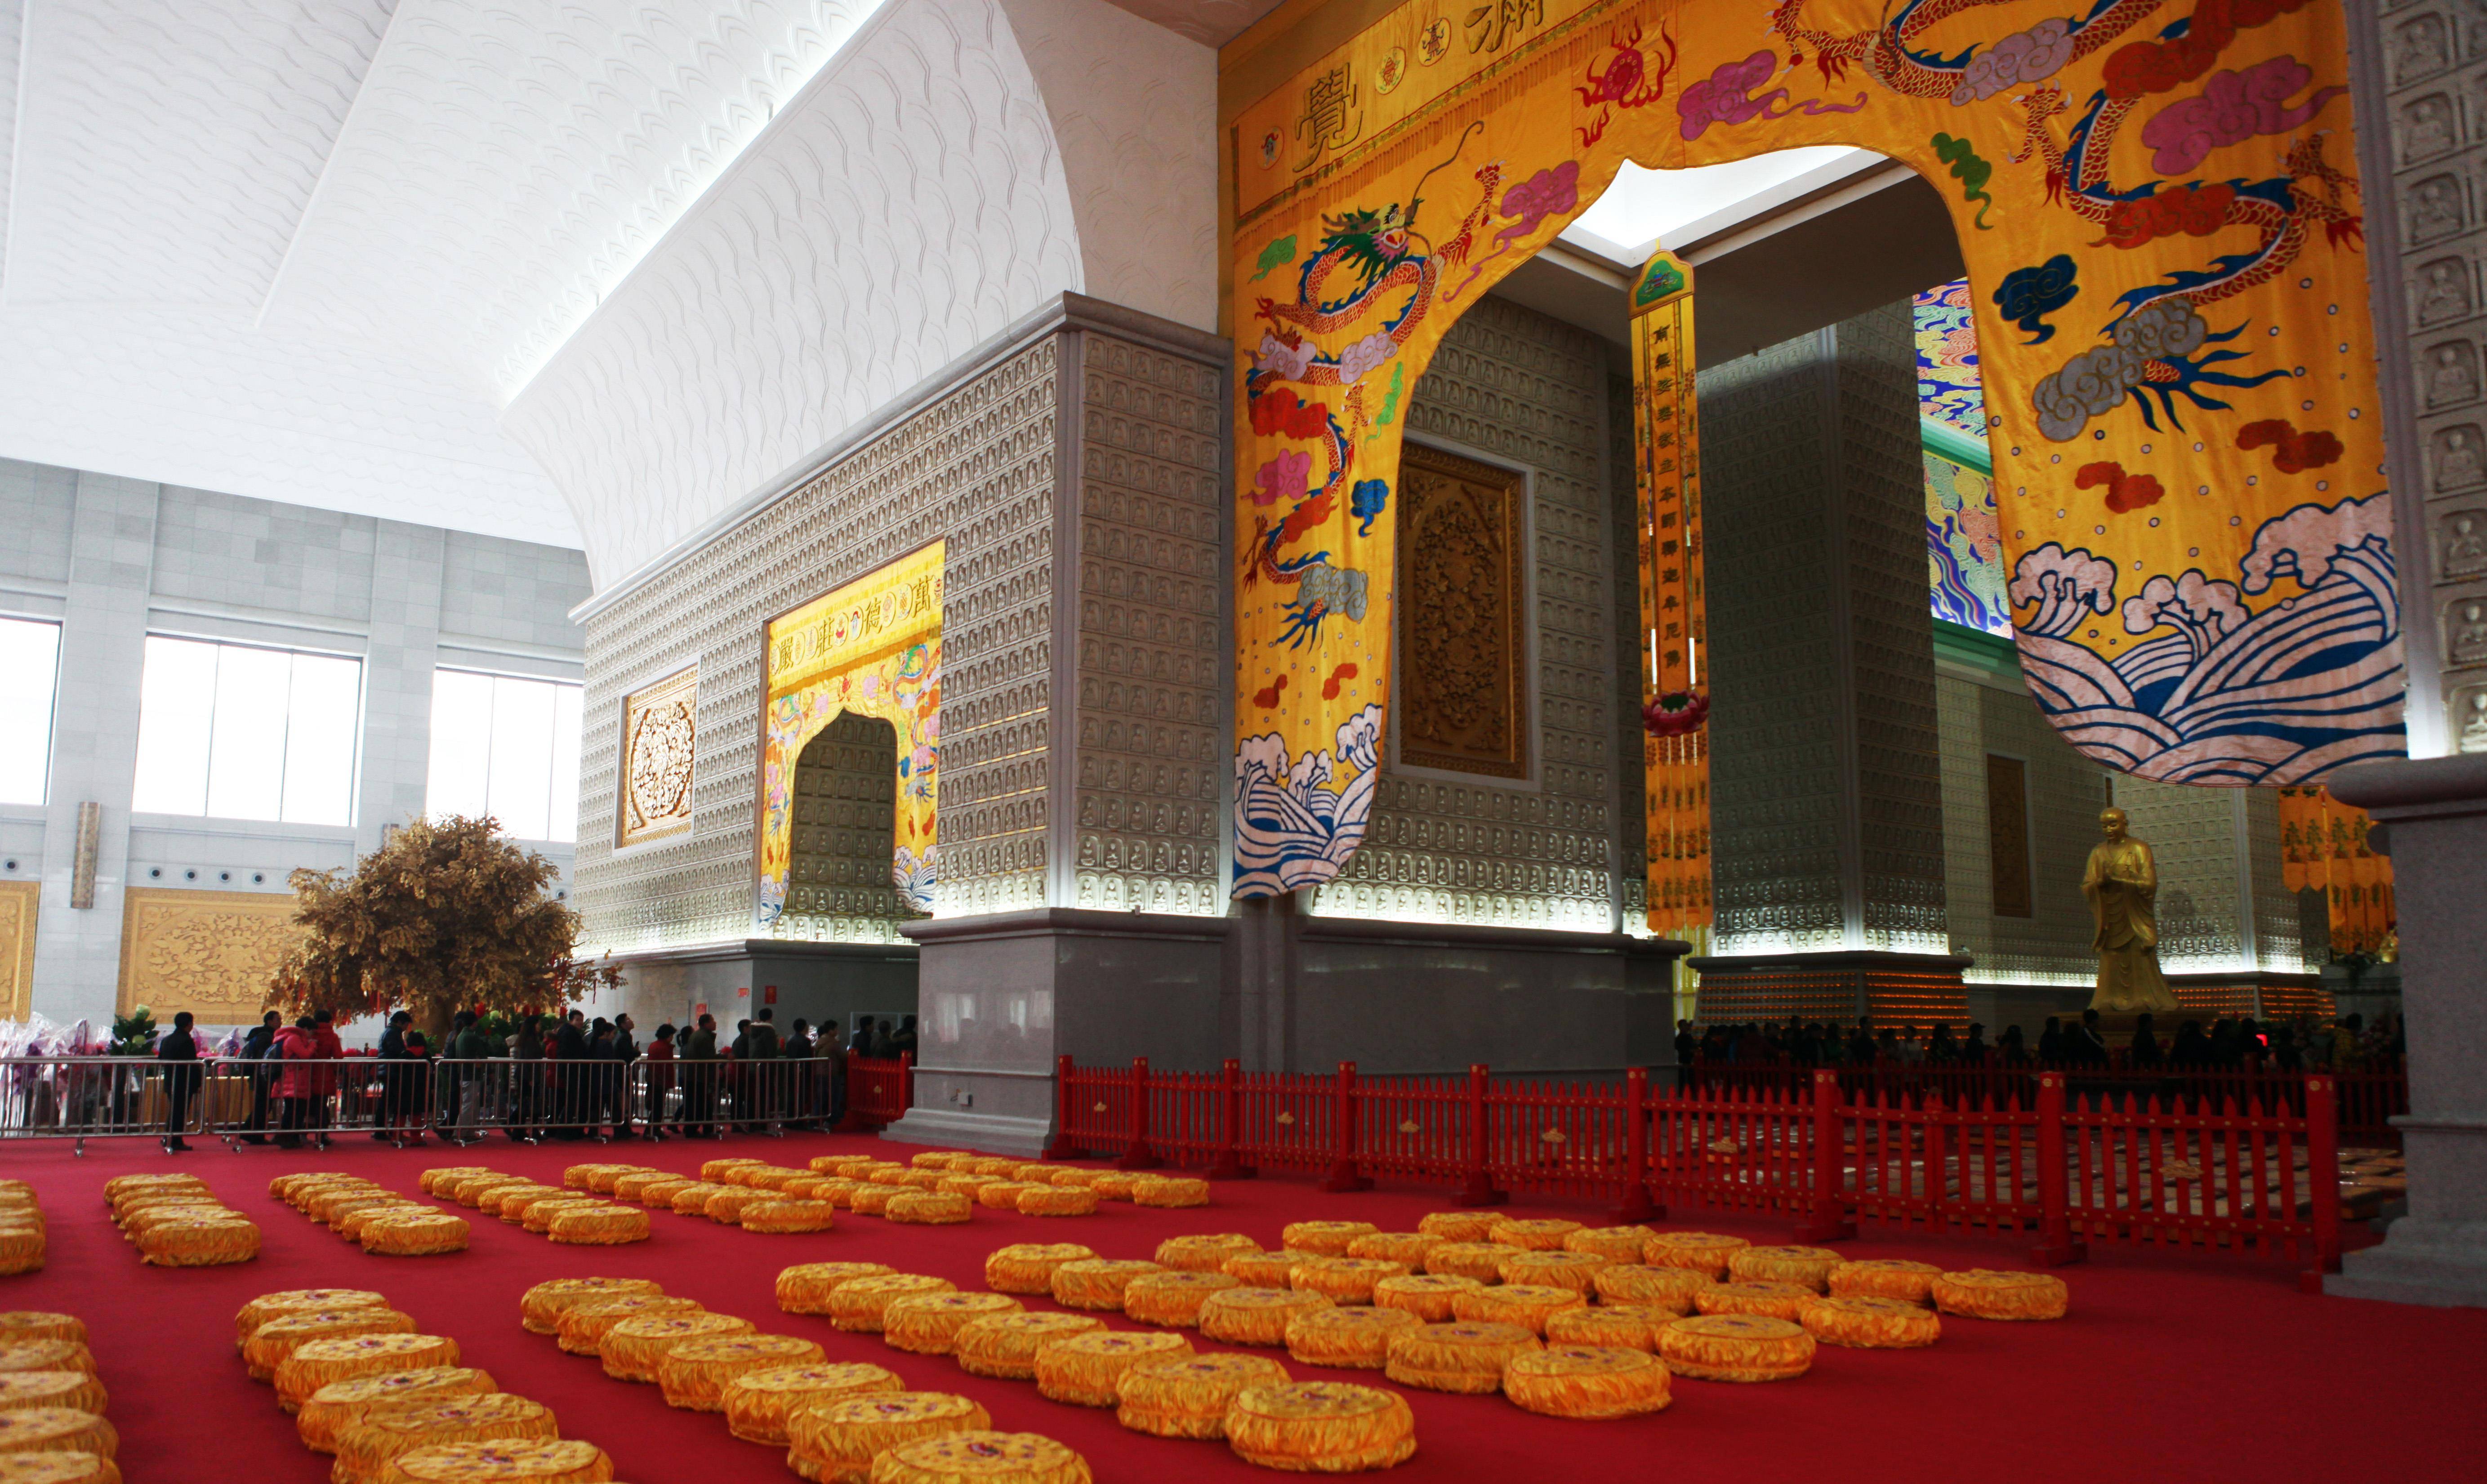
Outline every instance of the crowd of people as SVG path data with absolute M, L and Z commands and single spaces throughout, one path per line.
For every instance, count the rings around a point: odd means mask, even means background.
M 1983 1023 L 1970 1022 L 1961 1035 L 1948 1023 L 1934 1023 L 1923 1035 L 1914 1024 L 1875 1028 L 1870 1017 L 1860 1017 L 1851 1030 L 1821 1022 L 1752 1022 L 1697 1027 L 1691 1021 L 1679 1021 L 1675 1044 L 1679 1083 L 1690 1086 L 1699 1069 L 1746 1065 L 1815 1067 L 1934 1066 L 2200 1071 L 2352 1072 L 2398 1064 L 2406 1044 L 2398 1017 L 2382 1015 L 2371 1028 L 2357 1012 L 2325 1019 L 2310 1015 L 2258 1021 L 2251 1017 L 2186 1018 L 2169 1033 L 2149 1015 L 2139 1016 L 2129 1033 L 2104 1031 L 2096 1011 L 2074 1018 L 2048 1017 L 2034 1044 L 2013 1023 L 1989 1043 Z
M 763 1008 L 722 1044 L 714 1017 L 703 1014 L 688 1025 L 660 1024 L 643 1045 L 629 1014 L 590 1019 L 581 1011 L 518 1017 L 495 1035 L 473 1010 L 457 1012 L 443 1046 L 435 1048 L 405 1010 L 389 1016 L 369 1073 L 377 1089 L 372 1138 L 414 1146 L 430 1132 L 463 1145 L 497 1128 L 515 1140 L 577 1139 L 606 1133 L 616 1138 L 717 1137 L 722 1130 L 751 1131 L 767 1125 L 827 1129 L 845 1116 L 850 1057 L 891 1059 L 915 1050 L 915 1021 L 857 1017 L 852 1032 L 796 1017 L 781 1036 L 772 1008 Z M 349 1071 L 332 1011 L 298 1016 L 290 1026 L 270 1011 L 231 1054 L 250 1087 L 245 1142 L 326 1146 L 336 1101 Z M 165 1148 L 186 1153 L 180 1134 L 198 1084 L 200 1052 L 186 1011 L 156 1047 L 168 1098 Z M 645 1062 L 644 1099 L 637 1096 L 629 1068 Z

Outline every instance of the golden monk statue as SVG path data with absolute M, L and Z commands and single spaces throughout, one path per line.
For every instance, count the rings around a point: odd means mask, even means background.
M 2157 883 L 2154 858 L 2148 844 L 2129 837 L 2125 812 L 2110 807 L 2099 817 L 2105 839 L 2090 852 L 2082 887 L 2091 909 L 2096 929 L 2092 944 L 2100 956 L 2096 989 L 2089 1007 L 2104 1014 L 2175 1011 L 2180 1007 L 2162 976 L 2157 955 L 2158 934 L 2155 917 Z

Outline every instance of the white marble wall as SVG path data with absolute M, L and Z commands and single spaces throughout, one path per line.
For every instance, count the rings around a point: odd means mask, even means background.
M 582 552 L 12 461 L 0 461 L 0 516 L 14 536 L 0 545 L 0 613 L 62 622 L 62 656 L 47 804 L 0 806 L 0 880 L 41 880 L 34 1008 L 57 1021 L 108 1021 L 116 1005 L 124 893 L 128 886 L 283 892 L 292 869 L 343 867 L 378 843 L 383 826 L 423 808 L 433 667 L 442 662 L 573 681 L 581 677 L 582 637 L 566 613 L 588 593 Z M 143 653 L 150 631 L 349 653 L 364 659 L 365 703 L 355 824 L 331 826 L 131 814 Z M 95 907 L 69 906 L 78 804 L 89 799 L 103 807 Z M 574 848 L 567 842 L 541 846 L 568 874 Z

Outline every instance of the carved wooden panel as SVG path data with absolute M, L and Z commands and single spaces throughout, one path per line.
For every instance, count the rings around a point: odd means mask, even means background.
M 295 899 L 292 894 L 130 888 L 125 906 L 118 1008 L 123 1013 L 146 1004 L 159 1022 L 169 1024 L 177 1012 L 191 1011 L 202 1023 L 226 1025 L 256 1022 L 263 1011 L 274 970 L 300 932 L 294 922 Z
M 1411 443 L 1404 454 L 1396 591 L 1401 660 L 1400 763 L 1499 777 L 1527 775 L 1523 504 L 1525 483 L 1521 473 Z
M 2026 765 L 2020 758 L 1992 754 L 1986 756 L 1987 805 L 1994 915 L 2026 918 L 2033 915 Z
M 32 987 L 36 933 L 40 896 L 40 882 L 30 881 L 0 882 L 0 1021 L 25 1021 L 32 1008 Z
M 629 847 L 688 831 L 692 822 L 692 791 L 697 735 L 697 668 L 694 664 L 627 696 L 624 708 L 624 753 L 622 761 L 617 845 Z

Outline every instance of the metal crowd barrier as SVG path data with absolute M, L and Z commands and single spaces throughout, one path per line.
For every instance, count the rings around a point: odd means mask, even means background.
M 203 1078 L 200 1064 L 160 1062 L 148 1058 L 112 1056 L 0 1057 L 0 1139 L 72 1138 L 79 1156 L 89 1138 L 206 1136 L 212 1126 L 218 1098 L 230 1099 L 230 1091 Z
M 404 1146 L 430 1137 L 470 1145 L 496 1134 L 526 1144 L 551 1138 L 782 1136 L 786 1131 L 887 1123 L 903 1113 L 911 1098 L 911 1058 L 883 1062 L 851 1057 L 844 1086 L 827 1058 L 670 1060 L 437 1059 L 210 1060 L 182 1064 L 135 1056 L 0 1058 L 0 1139 L 71 1138 L 79 1155 L 90 1137 L 216 1137 L 228 1144 L 323 1145 L 340 1137 L 359 1134 Z

